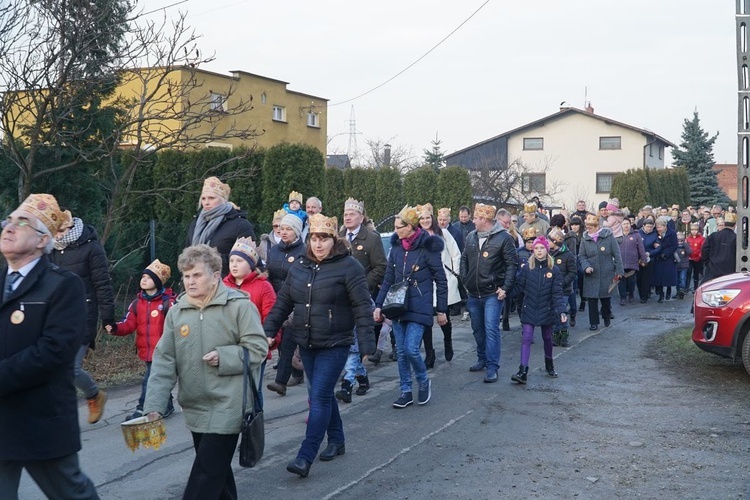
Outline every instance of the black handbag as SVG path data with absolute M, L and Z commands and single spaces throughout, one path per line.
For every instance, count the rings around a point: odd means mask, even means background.
M 247 348 L 243 347 L 244 360 L 243 373 L 243 402 L 242 409 L 243 415 L 241 429 L 241 438 L 239 450 L 239 464 L 243 467 L 254 467 L 259 461 L 263 454 L 265 441 L 264 426 L 264 419 L 262 406 L 257 388 L 249 368 L 249 354 Z M 247 411 L 247 390 L 249 384 L 252 388 L 253 398 L 253 405 L 252 410 Z
M 416 268 L 424 249 L 421 249 L 416 261 L 409 274 L 402 282 L 392 283 L 384 299 L 381 309 L 382 314 L 389 319 L 396 319 L 406 313 L 407 309 L 407 305 L 408 291 L 411 284 L 410 278 Z

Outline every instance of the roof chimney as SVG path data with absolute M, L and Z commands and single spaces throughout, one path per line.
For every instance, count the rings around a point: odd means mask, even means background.
M 588 102 L 586 107 L 585 110 L 587 112 L 591 114 L 594 114 L 594 108 L 592 107 L 590 102 Z

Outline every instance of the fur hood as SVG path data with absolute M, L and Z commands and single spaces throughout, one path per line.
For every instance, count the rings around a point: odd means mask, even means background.
M 445 245 L 443 238 L 431 235 L 422 229 L 422 233 L 419 237 L 416 242 L 415 248 L 420 248 L 424 247 L 428 251 L 441 253 Z M 401 246 L 401 240 L 395 232 L 391 237 L 391 246 Z

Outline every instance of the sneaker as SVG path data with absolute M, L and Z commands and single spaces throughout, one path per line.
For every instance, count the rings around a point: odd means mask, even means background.
M 424 405 L 429 401 L 431 397 L 431 381 L 432 380 L 428 379 L 426 384 L 419 386 L 418 395 L 418 405 Z
M 138 408 L 136 408 L 133 413 L 126 416 L 125 421 L 128 421 L 137 418 L 142 417 L 143 415 L 142 409 Z
M 287 384 L 287 387 L 291 387 L 295 386 L 300 385 L 304 382 L 304 376 L 297 377 L 293 376 L 292 376 Z
M 107 395 L 105 391 L 99 390 L 97 394 L 93 397 L 87 400 L 89 411 L 88 423 L 93 424 L 97 423 L 101 418 L 103 414 L 105 404 L 107 399 Z
M 402 392 L 400 396 L 393 404 L 393 408 L 404 408 L 412 404 L 413 402 L 412 392 Z
M 467 311 L 463 313 L 461 320 L 464 321 L 468 321 L 469 319 L 469 315 L 468 311 Z

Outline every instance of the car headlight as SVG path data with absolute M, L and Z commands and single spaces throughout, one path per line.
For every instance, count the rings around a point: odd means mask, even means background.
M 723 290 L 707 291 L 702 293 L 702 298 L 703 302 L 712 307 L 721 307 L 728 304 L 740 294 L 740 290 L 734 289 L 721 289 Z

